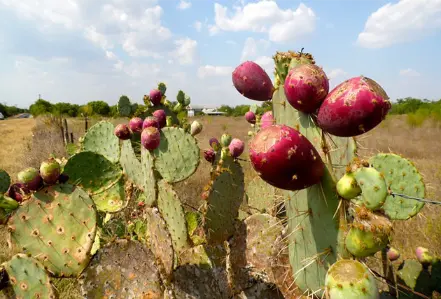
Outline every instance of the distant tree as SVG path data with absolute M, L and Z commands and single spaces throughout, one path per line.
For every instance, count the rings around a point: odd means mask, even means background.
M 234 109 L 231 107 L 227 105 L 222 105 L 218 110 L 225 113 L 225 115 L 230 116 L 232 115 Z
M 42 99 L 40 99 L 35 102 L 35 103 L 31 105 L 29 109 L 31 114 L 34 116 L 38 116 L 44 114 L 51 113 L 53 105 L 49 102 Z
M 66 116 L 75 117 L 78 115 L 79 109 L 80 106 L 76 104 L 73 104 L 61 102 L 53 105 L 52 109 L 52 113 L 56 115 L 61 115 Z
M 92 112 L 93 114 L 97 114 L 103 116 L 108 116 L 110 112 L 110 109 L 109 104 L 103 101 L 93 101 L 86 104 L 92 108 Z
M 89 105 L 84 105 L 79 108 L 79 114 L 83 116 L 92 116 L 93 114 L 93 108 Z
M 233 109 L 232 116 L 242 116 L 246 114 L 250 109 L 250 106 L 248 105 L 238 105 Z
M 114 118 L 119 116 L 118 109 L 117 110 L 117 105 L 114 105 L 110 106 L 110 111 L 109 116 L 114 117 Z

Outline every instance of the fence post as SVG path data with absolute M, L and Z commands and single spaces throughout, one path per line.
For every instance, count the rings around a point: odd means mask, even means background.
M 73 144 L 74 143 L 74 139 L 73 132 L 71 132 L 70 135 L 70 142 Z
M 86 114 L 85 119 L 85 133 L 87 133 L 88 127 L 88 118 Z
M 65 144 L 68 144 L 69 142 L 69 133 L 67 121 L 64 117 L 63 121 L 65 130 L 64 134 L 65 132 Z

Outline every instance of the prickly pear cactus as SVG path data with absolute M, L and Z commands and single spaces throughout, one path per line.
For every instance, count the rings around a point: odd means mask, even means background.
M 5 193 L 8 189 L 11 183 L 11 181 L 10 177 L 7 172 L 1 169 L 0 170 L 0 193 Z
M 82 151 L 89 151 L 97 153 L 102 155 L 106 158 L 113 163 L 118 162 L 120 157 L 120 149 L 119 142 L 118 138 L 114 134 L 114 126 L 110 123 L 105 121 L 101 121 L 92 126 L 87 132 L 84 137 L 82 144 Z

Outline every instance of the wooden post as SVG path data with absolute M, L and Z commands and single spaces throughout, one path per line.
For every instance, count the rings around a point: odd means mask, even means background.
M 66 144 L 65 140 L 64 127 L 62 125 L 60 126 L 59 126 L 61 130 L 61 137 L 64 147 Z
M 69 142 L 69 133 L 67 121 L 64 117 L 63 123 L 64 121 L 65 135 L 65 144 L 68 144 Z
M 85 133 L 87 133 L 88 127 L 88 118 L 86 114 L 85 119 Z
M 72 131 L 70 134 L 70 141 L 73 145 L 74 141 L 74 137 Z

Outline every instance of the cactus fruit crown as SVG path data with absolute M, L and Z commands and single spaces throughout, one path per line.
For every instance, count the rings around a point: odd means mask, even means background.
M 209 139 L 209 147 L 201 152 L 197 135 L 204 129 L 199 121 L 187 122 L 187 108 L 192 99 L 181 90 L 176 94 L 177 104 L 171 104 L 165 83 L 159 83 L 144 100 L 145 106 L 139 106 L 123 95 L 117 105 L 119 115 L 128 119 L 127 123 L 116 126 L 104 120 L 89 128 L 76 153 L 65 162 L 50 167 L 43 163 L 39 171 L 31 167 L 19 173 L 19 182 L 12 185 L 8 174 L 0 169 L 0 190 L 11 197 L 0 195 L 0 221 L 7 226 L 12 249 L 21 252 L 3 265 L 17 297 L 56 298 L 50 277 L 78 277 L 84 297 L 97 298 L 101 296 L 160 298 L 243 298 L 260 294 L 260 298 L 300 298 L 303 294 L 328 295 L 329 299 L 377 298 L 379 294 L 375 279 L 366 266 L 358 260 L 386 250 L 389 262 L 400 259 L 399 251 L 390 248 L 392 220 L 405 220 L 417 215 L 425 203 L 407 198 L 397 199 L 398 194 L 424 198 L 426 192 L 422 176 L 410 161 L 398 155 L 380 153 L 365 161 L 359 160 L 354 136 L 339 137 L 327 131 L 310 111 L 299 112 L 288 102 L 283 86 L 288 75 L 299 78 L 297 71 L 308 69 L 322 73 L 315 67 L 297 67 L 307 64 L 316 66 L 312 54 L 300 52 L 278 52 L 274 55 L 275 75 L 274 89 L 264 69 L 251 61 L 241 65 L 232 75 L 237 90 L 257 101 L 270 100 L 274 103 L 272 110 L 260 115 L 254 104 L 245 118 L 250 124 L 249 156 L 255 172 L 247 186 L 241 158 L 246 143 L 227 133 Z M 441 262 L 424 248 L 416 250 L 417 260 L 405 260 L 397 275 L 408 288 L 407 294 L 417 291 L 429 296 L 440 288 Z M 319 90 L 320 97 L 327 93 L 318 110 L 339 101 L 350 101 L 360 107 L 370 107 L 364 96 L 349 100 L 345 88 L 360 90 L 369 85 L 381 103 L 379 110 L 363 110 L 366 119 L 352 119 L 373 127 L 379 124 L 365 121 L 371 116 L 380 121 L 389 107 L 387 95 L 378 83 L 365 77 L 358 77 L 333 91 Z M 195 173 L 200 164 L 202 152 L 210 168 L 210 175 L 201 195 L 201 205 L 196 209 L 183 201 L 174 184 L 185 181 Z M 347 124 L 328 123 L 337 132 L 349 132 Z M 157 119 L 157 125 L 141 128 L 146 120 Z M 300 80 L 292 89 L 309 87 Z

